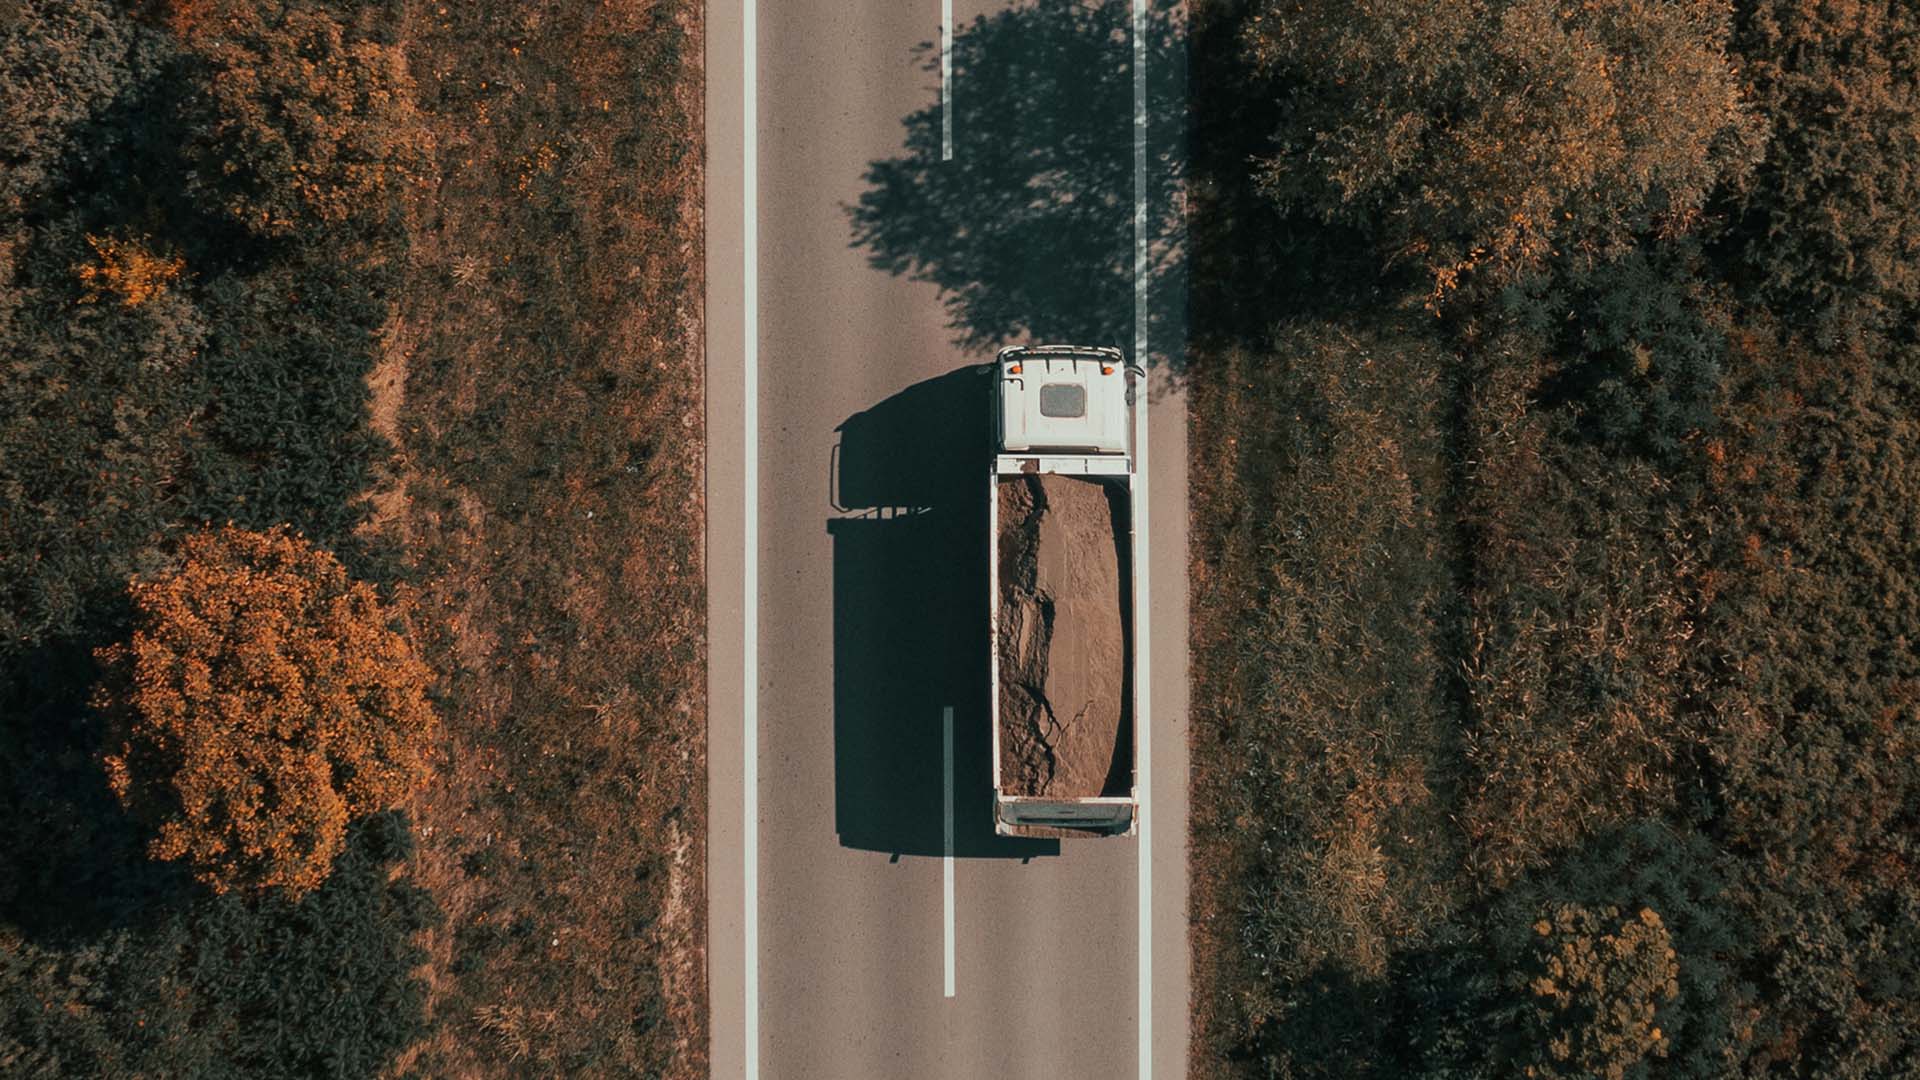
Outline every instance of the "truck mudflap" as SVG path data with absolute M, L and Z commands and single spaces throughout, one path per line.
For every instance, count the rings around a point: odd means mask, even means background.
M 1018 836 L 1058 836 L 1063 834 L 1132 835 L 1135 829 L 1134 799 L 1127 797 L 1107 797 L 1080 799 L 1053 799 L 1023 796 L 997 795 L 996 800 L 996 831 L 999 835 Z

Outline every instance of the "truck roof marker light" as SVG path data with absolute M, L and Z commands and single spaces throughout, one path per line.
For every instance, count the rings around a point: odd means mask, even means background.
M 1020 363 L 1016 362 L 1009 365 L 1008 370 L 1009 375 L 1010 374 L 1018 375 L 1022 373 L 1022 367 Z
M 1109 375 L 1113 374 L 1114 368 L 1109 364 L 1102 364 L 1101 369 L 1101 373 L 1104 375 Z

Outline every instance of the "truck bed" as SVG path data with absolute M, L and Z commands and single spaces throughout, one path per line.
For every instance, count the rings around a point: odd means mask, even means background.
M 1034 471 L 996 477 L 997 560 L 998 786 L 1003 795 L 1069 800 L 1132 794 L 1132 682 L 1129 494 L 1125 476 L 1077 476 Z

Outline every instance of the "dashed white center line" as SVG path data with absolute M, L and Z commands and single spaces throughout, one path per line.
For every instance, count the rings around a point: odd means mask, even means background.
M 944 930 L 944 996 L 950 999 L 956 996 L 955 886 L 954 839 L 954 731 L 953 708 L 947 705 L 943 711 L 945 779 L 944 788 L 943 922 Z
M 952 46 L 952 0 L 942 0 L 941 46 L 942 156 L 943 161 L 951 160 L 953 155 L 952 76 L 951 68 Z

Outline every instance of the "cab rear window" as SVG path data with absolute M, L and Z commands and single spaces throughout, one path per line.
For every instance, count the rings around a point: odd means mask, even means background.
M 1084 416 L 1086 411 L 1086 392 L 1084 386 L 1072 383 L 1043 384 L 1039 389 L 1038 396 L 1039 411 L 1043 416 L 1057 418 L 1075 418 Z

